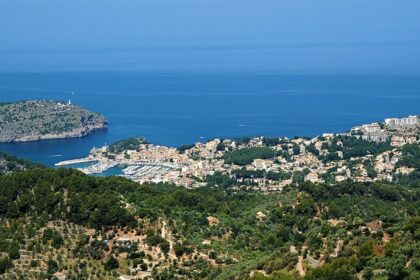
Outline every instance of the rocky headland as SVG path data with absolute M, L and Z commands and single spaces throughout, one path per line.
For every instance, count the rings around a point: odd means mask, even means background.
M 103 115 L 92 112 L 79 106 L 72 105 L 70 101 L 68 103 L 56 101 L 35 100 L 4 103 L 0 104 L 0 142 L 4 143 L 13 142 L 24 142 L 44 140 L 61 139 L 83 137 L 96 130 L 107 129 L 107 120 Z

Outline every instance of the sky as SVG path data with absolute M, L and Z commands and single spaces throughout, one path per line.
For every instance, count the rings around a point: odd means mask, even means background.
M 0 72 L 104 71 L 144 71 L 149 72 L 228 71 L 296 73 L 365 73 L 388 74 L 420 74 L 420 0 L 353 0 L 349 1 L 331 0 L 112 0 L 0 0 Z

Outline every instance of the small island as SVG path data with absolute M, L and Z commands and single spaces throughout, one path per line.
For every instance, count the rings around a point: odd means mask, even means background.
M 70 100 L 67 102 L 40 100 L 30 100 L 28 101 L 23 101 L 7 103 L 0 103 L 0 143 L 21 142 L 58 139 L 76 138 L 85 136 L 94 131 L 107 128 L 107 120 L 103 115 L 92 112 L 79 106 L 72 105 Z

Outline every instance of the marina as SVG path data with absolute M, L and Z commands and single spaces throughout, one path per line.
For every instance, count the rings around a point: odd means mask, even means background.
M 83 172 L 83 173 L 92 175 L 95 174 L 99 174 L 103 173 L 112 168 L 120 164 L 117 162 L 111 162 L 105 163 L 99 162 L 92 165 L 82 168 L 76 168 L 78 169 Z
M 181 169 L 182 165 L 172 163 L 162 162 L 159 160 L 132 160 L 123 158 L 113 159 L 105 158 L 96 154 L 90 154 L 89 157 L 63 161 L 56 163 L 55 166 L 60 167 L 74 168 L 88 175 L 101 176 L 121 176 L 140 182 L 149 181 L 158 183 L 159 182 L 167 182 L 171 172 Z

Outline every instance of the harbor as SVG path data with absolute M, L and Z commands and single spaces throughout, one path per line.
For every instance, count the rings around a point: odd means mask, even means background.
M 148 181 L 157 183 L 162 182 L 170 182 L 176 174 L 176 170 L 182 169 L 183 165 L 169 162 L 162 162 L 162 159 L 154 158 L 154 161 L 150 158 L 141 160 L 139 159 L 134 160 L 119 156 L 114 159 L 111 159 L 103 156 L 102 152 L 107 150 L 106 145 L 103 148 L 91 150 L 94 151 L 88 157 L 63 161 L 56 163 L 55 166 L 60 167 L 65 167 L 74 168 L 88 175 L 103 176 L 108 176 L 112 175 L 117 176 L 122 176 L 135 181 L 142 182 Z
M 296 174 L 301 174 L 299 180 L 315 183 L 324 183 L 329 181 L 340 182 L 352 179 L 358 182 L 383 181 L 392 181 L 394 169 L 397 173 L 410 174 L 414 169 L 410 167 L 400 167 L 396 165 L 403 154 L 397 149 L 407 144 L 418 143 L 419 120 L 418 115 L 410 115 L 403 118 L 389 118 L 384 121 L 356 126 L 348 132 L 336 134 L 328 133 L 312 138 L 297 137 L 293 139 L 256 137 L 245 140 L 225 139 L 215 139 L 202 143 L 198 142 L 185 148 L 176 148 L 146 143 L 143 138 L 129 139 L 99 148 L 92 148 L 89 155 L 85 158 L 61 162 L 55 165 L 76 168 L 86 174 L 98 176 L 122 176 L 140 183 L 167 183 L 192 188 L 203 186 L 208 178 L 217 172 L 238 182 L 238 188 L 275 191 L 281 191 L 283 187 L 296 181 Z M 345 148 L 355 143 L 360 146 L 370 143 L 380 143 L 384 151 L 374 156 L 369 152 L 353 155 L 352 148 Z M 241 150 L 266 154 L 254 156 L 243 155 Z M 358 159 L 358 163 L 348 164 Z

